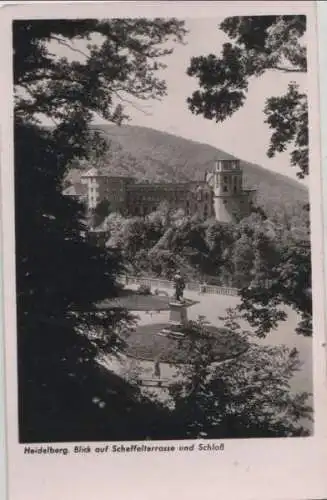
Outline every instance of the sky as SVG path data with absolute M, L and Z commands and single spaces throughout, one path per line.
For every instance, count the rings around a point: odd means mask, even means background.
M 222 19 L 212 18 L 186 19 L 186 27 L 189 31 L 184 45 L 174 45 L 174 53 L 162 59 L 168 67 L 160 72 L 167 84 L 168 95 L 161 101 L 146 101 L 143 110 L 129 106 L 128 111 L 130 118 L 130 124 L 153 128 L 217 147 L 243 160 L 258 164 L 265 168 L 275 171 L 296 179 L 296 168 L 291 168 L 289 153 L 278 154 L 275 158 L 269 159 L 266 154 L 269 145 L 270 131 L 268 125 L 264 123 L 265 117 L 263 112 L 265 101 L 268 97 L 281 95 L 286 91 L 288 83 L 292 80 L 298 82 L 301 88 L 305 90 L 307 86 L 306 75 L 299 73 L 291 75 L 277 71 L 266 72 L 263 76 L 251 80 L 246 102 L 243 107 L 230 118 L 219 124 L 199 116 L 193 115 L 188 108 L 186 100 L 197 88 L 197 80 L 188 76 L 186 71 L 192 56 L 205 55 L 212 53 L 219 55 L 223 44 L 228 40 L 225 34 L 217 28 Z M 60 51 L 65 50 L 61 46 Z

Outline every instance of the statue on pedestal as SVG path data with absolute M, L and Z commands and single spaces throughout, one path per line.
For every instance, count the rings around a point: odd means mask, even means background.
M 185 287 L 185 282 L 183 278 L 180 273 L 176 273 L 173 279 L 174 285 L 174 294 L 173 298 L 169 302 L 169 324 L 158 333 L 159 335 L 180 339 L 185 337 L 185 333 L 184 330 L 188 323 L 187 313 L 187 309 L 191 306 L 195 304 L 195 302 L 189 299 L 185 299 L 183 295 Z
M 174 277 L 175 296 L 175 300 L 178 302 L 182 302 L 184 290 L 185 288 L 185 282 L 183 278 L 180 273 L 176 273 Z
M 153 372 L 154 377 L 155 377 L 160 379 L 161 378 L 161 374 L 160 363 L 159 359 L 155 359 L 154 364 L 154 374 Z

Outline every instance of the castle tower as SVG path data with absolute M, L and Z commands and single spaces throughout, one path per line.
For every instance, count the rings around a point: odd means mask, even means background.
M 207 175 L 207 181 L 212 187 L 214 195 L 214 210 L 216 220 L 222 222 L 235 222 L 249 215 L 251 210 L 251 203 L 253 190 L 243 190 L 243 172 L 241 168 L 239 160 L 227 160 L 221 159 L 216 161 L 214 171 L 211 175 Z
M 94 166 L 88 170 L 81 176 L 81 180 L 82 184 L 86 185 L 87 195 L 87 208 L 90 210 L 96 208 L 97 204 L 101 201 L 99 192 L 102 179 L 100 174 L 98 170 Z

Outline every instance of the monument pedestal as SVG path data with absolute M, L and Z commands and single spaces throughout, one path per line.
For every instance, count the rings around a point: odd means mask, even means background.
M 169 323 L 158 335 L 169 337 L 176 338 L 176 339 L 185 337 L 183 330 L 188 321 L 187 314 L 187 308 L 194 303 L 189 303 L 185 301 L 171 301 L 169 304 Z
M 175 324 L 185 325 L 187 322 L 187 308 L 185 303 L 181 302 L 170 302 L 169 305 L 170 314 L 169 317 L 169 322 Z

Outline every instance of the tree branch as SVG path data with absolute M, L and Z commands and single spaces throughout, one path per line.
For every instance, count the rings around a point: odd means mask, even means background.
M 246 348 L 239 352 L 229 357 L 218 362 L 219 366 L 221 364 L 227 363 L 236 359 L 240 357 L 248 351 L 250 347 L 248 345 Z
M 17 86 L 23 86 L 26 84 L 32 84 L 36 82 L 47 80 L 63 82 L 66 81 L 70 83 L 77 83 L 74 79 L 69 77 L 69 75 L 61 76 L 63 75 L 57 75 L 53 73 L 54 74 L 41 74 L 28 76 L 23 79 L 18 83 L 17 82 Z
M 73 46 L 61 38 L 54 35 L 51 35 L 50 39 L 57 41 L 59 44 L 64 46 L 75 52 L 80 54 L 87 58 L 89 57 L 89 54 L 88 54 L 81 50 L 73 47 Z
M 122 97 L 119 93 L 118 91 L 113 91 L 113 92 L 117 97 L 120 100 L 128 104 L 138 111 L 142 112 L 144 114 L 147 116 L 152 116 L 153 114 L 154 113 L 148 112 L 140 105 L 137 105 L 135 102 L 130 100 L 125 97 Z
M 20 83 L 22 84 L 19 84 L 20 87 L 25 90 L 34 101 L 36 100 L 36 97 L 29 87 L 27 85 Z M 46 115 L 46 114 L 41 112 L 40 114 L 44 114 L 45 115 L 52 121 L 55 126 L 58 126 L 58 124 L 54 118 L 50 115 Z
M 306 71 L 302 69 L 298 68 L 294 68 L 288 67 L 279 66 L 275 65 L 277 66 L 272 66 L 271 69 L 274 69 L 282 72 L 291 73 L 305 73 Z

